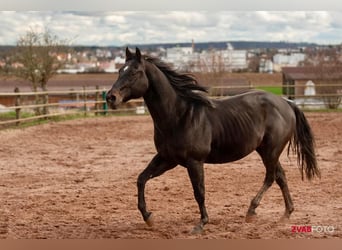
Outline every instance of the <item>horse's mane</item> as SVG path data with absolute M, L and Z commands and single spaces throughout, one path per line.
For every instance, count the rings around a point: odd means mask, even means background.
M 216 105 L 212 101 L 207 95 L 208 90 L 206 87 L 199 85 L 197 80 L 192 74 L 184 73 L 180 73 L 171 68 L 168 64 L 157 58 L 147 56 L 149 57 L 145 57 L 145 60 L 155 65 L 158 69 L 162 71 L 169 81 L 171 85 L 175 90 L 177 94 L 186 99 L 190 100 L 194 102 L 203 104 L 207 106 L 213 107 Z

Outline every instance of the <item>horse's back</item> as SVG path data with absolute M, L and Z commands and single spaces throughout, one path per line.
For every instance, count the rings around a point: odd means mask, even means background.
M 265 114 L 270 119 L 274 118 L 273 115 L 281 115 L 285 119 L 294 119 L 294 114 L 292 109 L 288 102 L 285 98 L 275 95 L 271 93 L 260 90 L 253 90 L 241 94 L 221 99 L 215 100 L 215 104 L 219 110 L 226 110 L 228 109 L 245 113 L 246 112 L 259 112 L 259 114 L 252 114 L 256 116 Z

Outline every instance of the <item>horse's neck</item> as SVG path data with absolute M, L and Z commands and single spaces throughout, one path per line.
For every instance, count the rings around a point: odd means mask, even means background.
M 177 97 L 177 93 L 170 84 L 166 76 L 154 65 L 150 63 L 146 63 L 146 74 L 149 80 L 149 88 L 144 97 L 145 102 L 149 110 L 151 115 L 155 122 L 170 122 L 167 117 L 173 117 L 179 110 L 181 102 Z

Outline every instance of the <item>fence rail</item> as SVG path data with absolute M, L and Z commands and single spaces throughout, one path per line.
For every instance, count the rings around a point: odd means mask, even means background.
M 101 90 L 97 87 L 96 89 L 86 89 L 84 86 L 83 90 L 52 91 L 42 92 L 20 92 L 17 87 L 14 92 L 0 93 L 0 104 L 2 104 L 2 99 L 9 98 L 12 105 L 6 106 L 1 110 L 0 108 L 0 126 L 14 124 L 18 125 L 24 122 L 66 115 L 85 114 L 83 115 L 93 114 L 97 115 L 102 114 L 135 112 L 137 106 L 143 105 L 143 100 L 141 99 L 131 101 L 123 108 L 115 110 L 108 109 L 105 99 L 106 91 Z M 54 100 L 51 102 L 37 103 L 37 96 L 48 96 L 47 100 Z M 48 113 L 38 114 L 34 110 L 39 108 L 48 108 Z M 9 113 L 12 115 L 5 115 Z
M 130 112 L 143 113 L 139 107 L 144 106 L 143 99 L 131 100 L 122 108 L 115 110 L 108 109 L 105 99 L 106 92 L 98 87 L 91 89 L 84 88 L 80 90 L 57 91 L 39 92 L 20 92 L 17 87 L 13 93 L 0 93 L 0 105 L 4 98 L 10 99 L 11 104 L 5 107 L 5 111 L 13 115 L 6 116 L 4 110 L 0 109 L 0 126 L 15 124 L 18 125 L 25 122 L 59 116 L 67 115 L 84 114 L 85 116 L 89 114 L 100 115 L 104 115 L 112 113 L 125 113 Z M 342 85 L 330 85 L 337 90 L 329 93 L 318 93 L 314 96 L 310 96 L 303 94 L 290 95 L 285 97 L 294 99 L 301 108 L 308 108 L 312 107 L 321 108 L 328 107 L 332 102 L 334 107 L 341 108 L 342 92 Z M 209 92 L 213 98 L 217 98 L 241 91 L 257 88 L 262 89 L 281 89 L 282 85 L 272 86 L 261 86 L 255 87 L 251 85 L 247 86 L 212 86 Z M 43 96 L 49 98 L 42 98 L 45 102 L 41 103 L 37 103 L 37 96 Z M 38 113 L 34 111 L 40 109 L 41 108 L 49 111 L 45 113 Z M 296 86 L 296 88 L 305 88 L 305 86 Z M 321 86 L 317 85 L 317 89 Z

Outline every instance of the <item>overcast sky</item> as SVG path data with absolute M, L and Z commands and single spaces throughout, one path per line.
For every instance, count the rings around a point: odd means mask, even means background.
M 0 11 L 0 45 L 15 45 L 18 38 L 30 28 L 38 31 L 46 27 L 61 38 L 71 40 L 73 45 L 95 45 L 104 46 L 108 45 L 121 46 L 128 44 L 136 44 L 182 42 L 189 42 L 193 39 L 197 42 L 239 40 L 305 42 L 311 42 L 327 44 L 342 44 L 342 11 L 292 11 L 266 11 L 244 10 L 230 11 L 208 10 L 193 11 L 189 10 L 182 11 L 160 10 L 118 11 L 87 11 L 41 10 L 39 11 Z

